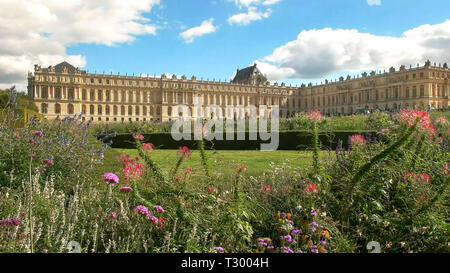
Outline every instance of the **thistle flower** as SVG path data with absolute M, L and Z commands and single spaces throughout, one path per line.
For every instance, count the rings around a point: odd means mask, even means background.
M 43 132 L 39 130 L 32 130 L 31 132 L 35 135 L 39 137 L 43 137 Z
M 103 176 L 103 180 L 108 184 L 112 184 L 119 183 L 119 179 L 118 176 L 113 173 L 105 173 Z
M 146 217 L 155 224 L 158 224 L 159 221 L 157 217 L 153 216 L 149 217 Z

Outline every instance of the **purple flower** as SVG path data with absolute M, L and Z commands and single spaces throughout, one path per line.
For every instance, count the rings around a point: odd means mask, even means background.
M 113 173 L 105 173 L 103 176 L 103 180 L 106 181 L 107 184 L 112 184 L 119 183 L 119 179 L 118 176 Z
M 39 137 L 43 137 L 43 132 L 39 130 L 32 130 L 32 133 Z
M 154 207 L 154 208 L 157 212 L 164 213 L 164 210 L 162 206 L 157 205 L 155 206 Z
M 293 234 L 294 236 L 299 234 L 303 232 L 302 231 L 301 229 L 293 229 L 291 232 L 292 236 Z
M 309 228 L 309 231 L 314 232 L 316 231 L 316 228 Z
M 317 216 L 317 213 L 316 212 L 312 212 L 311 215 L 312 216 Z
M 318 250 L 316 249 L 312 249 L 311 252 L 314 253 L 318 253 Z
M 303 253 L 303 251 L 302 250 L 298 250 L 297 253 Z
M 293 250 L 287 247 L 282 247 L 281 249 L 283 253 L 294 253 Z
M 221 247 L 219 246 L 215 248 L 218 253 L 224 253 L 224 249 Z
M 310 224 L 316 227 L 318 227 L 318 224 L 315 222 L 313 222 Z
M 328 243 L 325 241 L 319 241 L 320 244 L 325 245 Z

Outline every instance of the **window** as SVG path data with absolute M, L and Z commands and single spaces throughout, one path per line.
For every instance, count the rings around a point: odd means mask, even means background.
M 68 114 L 74 114 L 74 108 L 73 104 L 68 104 Z
M 110 115 L 110 107 L 111 106 L 107 105 L 105 107 L 105 115 Z
M 47 114 L 48 110 L 48 105 L 46 103 L 42 103 L 41 106 L 41 113 L 43 114 Z
M 102 106 L 100 105 L 98 105 L 98 115 L 102 115 Z
M 103 99 L 103 94 L 102 90 L 98 90 L 97 92 L 98 96 L 98 101 L 102 101 Z
M 87 100 L 87 93 L 85 89 L 83 89 L 82 92 L 82 100 Z
M 87 113 L 86 106 L 87 105 L 82 105 L 82 113 L 85 114 Z
M 128 106 L 128 115 L 131 116 L 133 115 L 132 108 L 132 106 Z
M 93 115 L 94 115 L 95 110 L 94 109 L 94 105 L 90 105 L 90 114 Z
M 90 90 L 90 101 L 94 101 L 95 99 L 95 91 L 94 90 Z
M 424 97 L 424 87 L 422 84 L 420 87 L 420 96 L 423 97 Z
M 61 99 L 61 89 L 60 88 L 56 88 L 55 91 L 55 99 Z
M 94 82 L 94 78 L 91 78 L 90 81 L 93 85 Z
M 406 97 L 409 98 L 410 96 L 410 89 L 408 86 L 406 89 Z
M 108 103 L 110 100 L 110 91 L 108 90 L 106 90 L 106 98 L 105 98 Z
M 75 96 L 74 95 L 74 88 L 69 88 L 68 91 L 68 98 L 69 100 L 73 100 Z
M 417 97 L 417 89 L 415 85 L 413 88 L 413 97 Z
M 60 104 L 56 103 L 55 106 L 55 114 L 60 114 L 61 112 L 61 108 Z

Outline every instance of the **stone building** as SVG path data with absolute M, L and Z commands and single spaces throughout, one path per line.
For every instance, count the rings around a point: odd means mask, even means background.
M 378 72 L 364 73 L 360 76 L 352 78 L 350 76 L 318 85 L 311 84 L 294 87 L 276 83 L 271 85 L 255 65 L 237 71 L 233 80 L 229 82 L 198 80 L 194 75 L 189 79 L 185 76 L 178 78 L 174 74 L 170 79 L 165 75 L 158 77 L 121 75 L 89 73 L 74 67 L 66 62 L 46 68 L 35 65 L 34 72 L 28 74 L 28 93 L 38 107 L 40 112 L 49 119 L 84 113 L 84 118 L 100 122 L 166 121 L 178 118 L 176 105 L 188 105 L 192 112 L 195 95 L 201 97 L 204 105 L 215 104 L 222 108 L 225 118 L 245 118 L 245 113 L 226 113 L 226 105 L 257 106 L 266 105 L 270 111 L 272 105 L 279 105 L 281 116 L 291 116 L 299 112 L 307 112 L 316 108 L 326 114 L 351 114 L 360 109 L 397 109 L 404 108 L 425 109 L 429 108 L 438 109 L 447 108 L 450 89 L 450 71 L 447 64 L 436 66 L 427 61 L 424 66 L 408 69 L 402 66 L 397 70 L 391 66 L 389 72 Z M 205 117 L 203 113 L 192 113 L 192 117 L 201 116 Z

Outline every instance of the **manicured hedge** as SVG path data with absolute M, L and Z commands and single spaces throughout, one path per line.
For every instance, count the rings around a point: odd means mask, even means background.
M 312 133 L 307 131 L 287 131 L 279 133 L 279 143 L 278 150 L 301 150 L 310 149 Z M 249 140 L 248 132 L 246 132 L 246 140 L 238 141 L 236 132 L 235 135 L 234 141 L 221 140 L 205 141 L 205 149 L 224 150 L 260 150 L 261 143 L 268 143 L 271 141 L 261 141 L 258 134 L 258 140 Z M 186 146 L 191 149 L 196 149 L 197 142 L 194 140 L 186 140 L 176 141 L 172 138 L 170 133 L 156 133 L 154 134 L 144 134 L 145 139 L 144 142 L 149 142 L 159 149 L 177 149 L 181 146 Z M 377 133 L 375 132 L 347 131 L 339 131 L 335 132 L 320 133 L 319 138 L 322 149 L 335 149 L 339 139 L 343 141 L 343 148 L 347 148 L 348 140 L 350 136 L 357 134 L 370 135 L 370 138 L 377 137 Z M 130 149 L 135 148 L 133 136 L 130 134 L 120 134 L 111 140 L 113 140 L 112 147 Z

